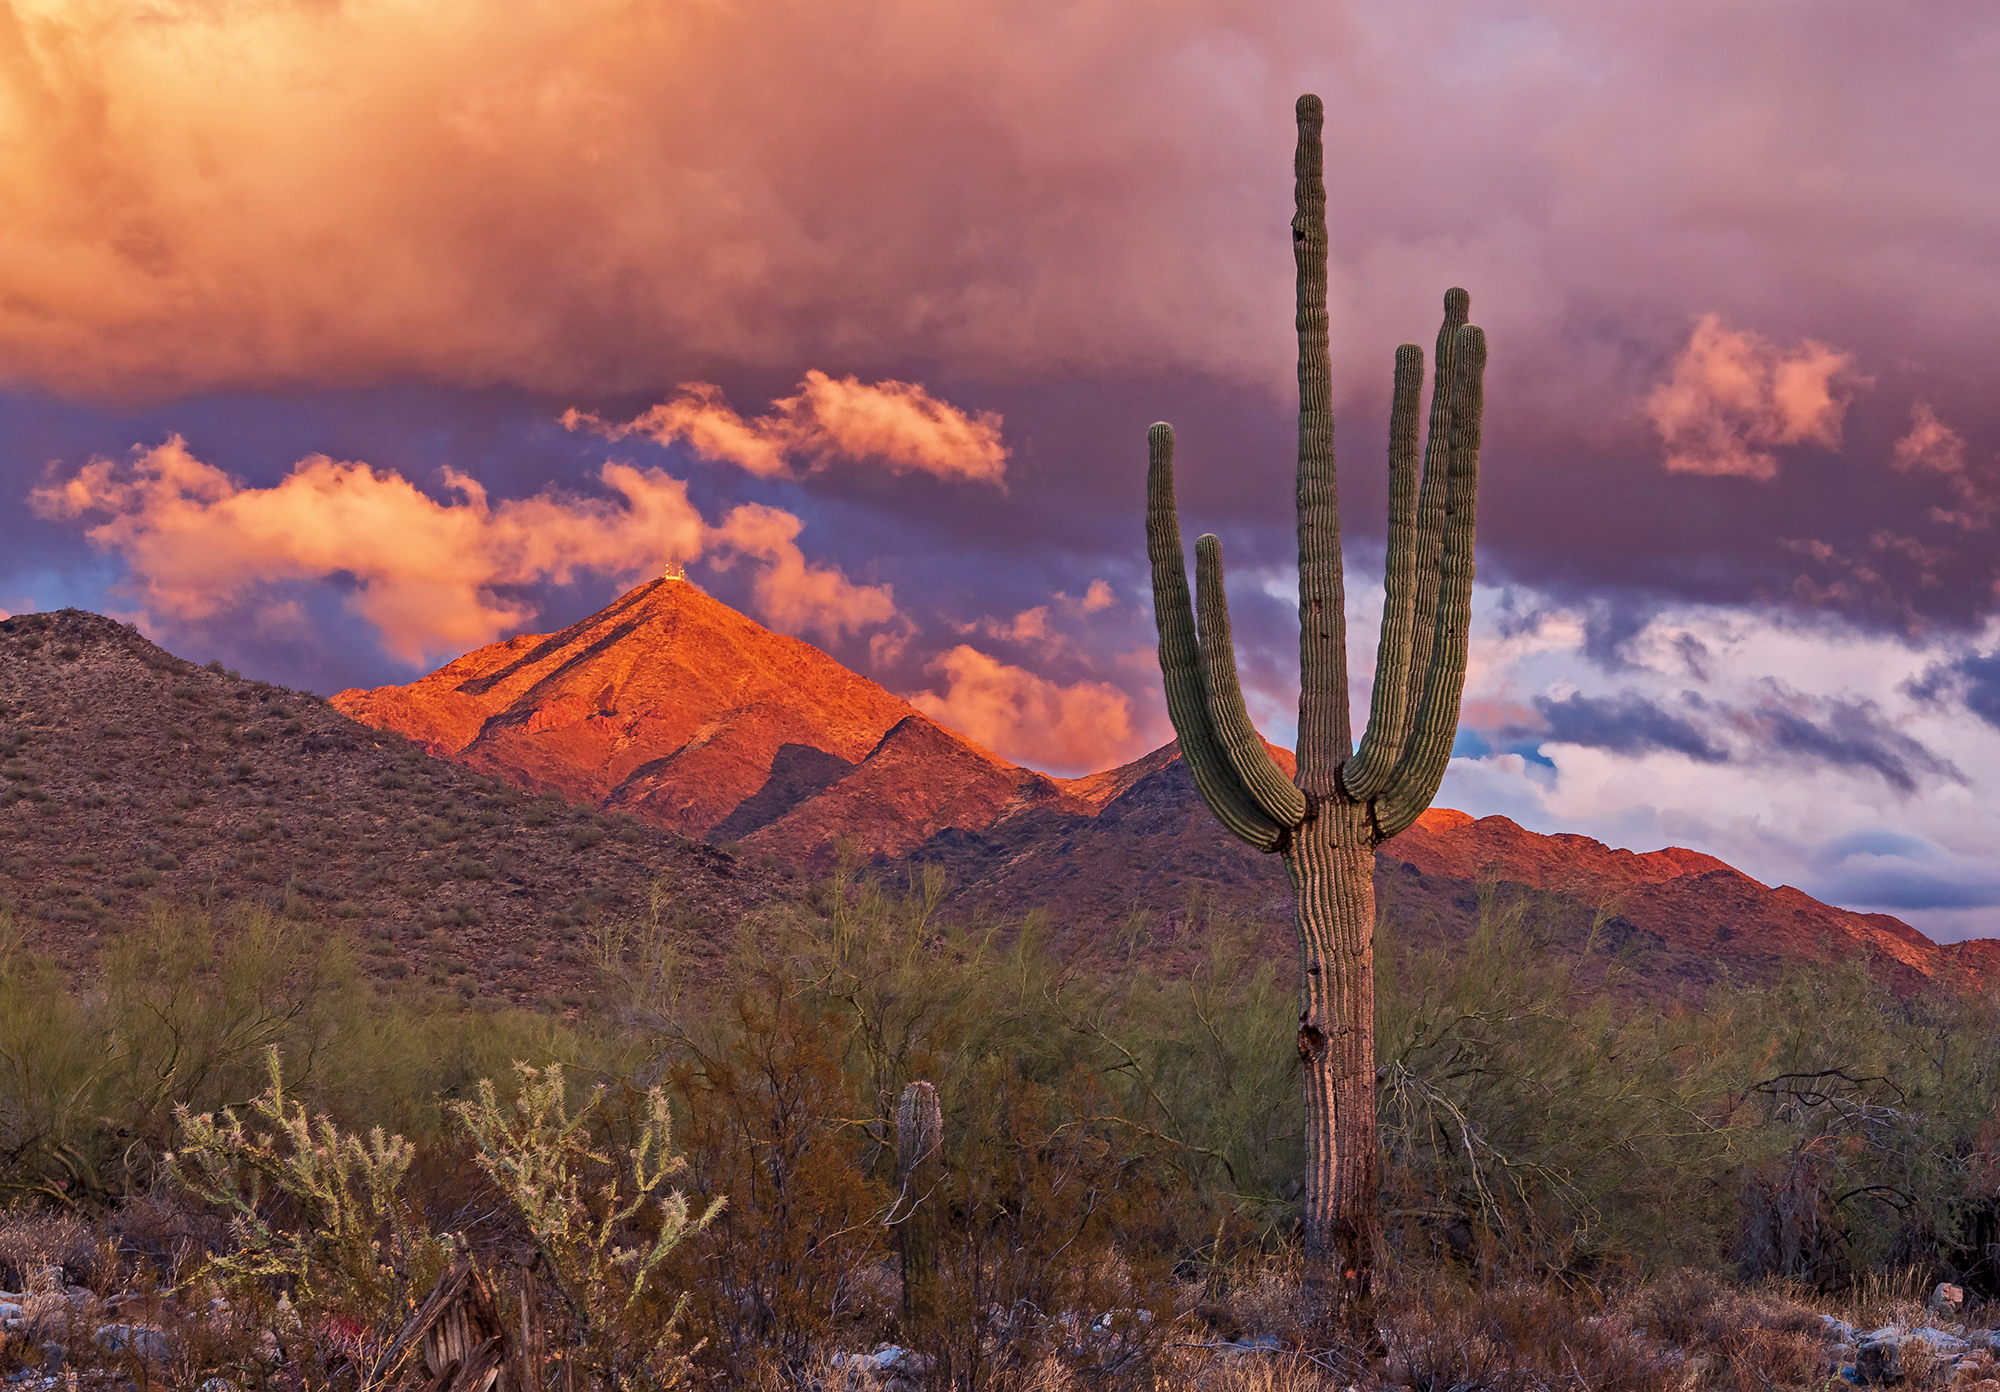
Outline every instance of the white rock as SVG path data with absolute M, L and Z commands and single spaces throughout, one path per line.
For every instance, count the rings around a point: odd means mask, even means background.
M 1949 1356 L 1968 1352 L 1972 1346 L 1967 1340 L 1953 1335 L 1946 1331 L 1932 1327 L 1921 1327 L 1909 1332 L 1907 1337 L 1910 1341 L 1924 1343 L 1935 1353 Z

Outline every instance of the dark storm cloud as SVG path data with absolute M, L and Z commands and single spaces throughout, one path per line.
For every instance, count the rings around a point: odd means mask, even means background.
M 683 476 L 705 510 L 761 501 L 803 518 L 800 546 L 863 583 L 890 586 L 919 632 L 897 653 L 830 637 L 836 654 L 907 690 L 966 624 L 1014 614 L 1105 577 L 1134 605 L 1092 621 L 1107 653 L 1147 644 L 1139 531 L 1146 425 L 1164 416 L 1181 428 L 1184 528 L 1222 532 L 1238 578 L 1291 559 L 1291 96 L 1315 88 L 1328 100 L 1333 332 L 1344 526 L 1356 542 L 1383 535 L 1385 409 L 1395 343 L 1432 344 L 1444 287 L 1465 284 L 1493 343 L 1480 524 L 1482 576 L 1586 608 L 1589 655 L 1610 671 L 1642 617 L 1675 600 L 1820 610 L 1905 633 L 1964 628 L 1992 611 L 2000 552 L 1974 522 L 2000 431 L 1988 327 L 2000 310 L 2000 156 L 1981 133 L 2000 124 L 1992 67 L 2000 18 L 1976 4 L 1929 5 L 1919 19 L 1841 0 L 1804 25 L 1795 11 L 1720 1 L 1634 11 L 1556 0 L 1498 17 L 1486 7 L 1191 3 L 1137 26 L 1127 5 L 1089 0 L 1039 32 L 980 2 L 884 27 L 843 1 L 781 23 L 757 0 L 683 30 L 595 0 L 521 20 L 480 13 L 434 23 L 352 8 L 330 18 L 272 0 L 93 31 L 51 21 L 10 52 L 8 75 L 41 119 L 3 158 L 27 210 L 0 278 L 0 372 L 76 401 L 154 400 L 143 413 L 40 404 L 37 430 L 0 448 L 0 484 L 18 503 L 45 470 L 185 432 L 208 460 L 266 485 L 310 452 L 369 462 L 430 488 L 448 463 L 504 498 L 589 485 L 609 452 Z M 849 471 L 767 488 L 642 441 L 566 440 L 551 422 L 570 405 L 626 420 L 698 376 L 752 415 L 811 370 L 913 381 L 966 410 L 999 412 L 1012 455 L 1004 497 Z M 1674 475 L 1645 406 L 1706 314 L 1796 362 L 1814 341 L 1853 364 L 1839 437 L 1766 431 L 1773 478 Z M 11 510 L 0 545 L 34 563 L 0 576 L 0 599 L 106 596 L 106 565 L 69 532 Z M 1246 679 L 1276 690 L 1297 662 L 1284 604 L 1255 600 L 1237 580 Z M 1889 777 L 1925 777 L 1921 762 L 1813 719 L 1783 738 Z M 381 675 L 365 625 L 316 629 L 331 658 Z M 600 602 L 594 580 L 532 598 L 546 625 Z M 1036 659 L 1067 682 L 1090 674 L 1075 650 Z M 724 597 L 747 604 L 742 569 L 710 577 Z M 1151 700 L 1151 673 L 1101 674 Z
M 1702 763 L 1721 763 L 1730 755 L 1692 722 L 1670 713 L 1645 696 L 1627 692 L 1612 698 L 1594 698 L 1577 693 L 1561 699 L 1537 697 L 1534 704 L 1546 727 L 1541 733 L 1517 729 L 1506 732 L 1520 737 L 1535 734 L 1553 742 L 1575 744 L 1627 755 L 1638 755 L 1658 750 L 1680 753 Z
M 1934 664 L 1904 688 L 1913 698 L 1934 705 L 1956 700 L 1995 729 L 2000 729 L 2000 650 L 1990 654 L 1969 653 Z
M 1630 691 L 1604 698 L 1575 693 L 1560 699 L 1542 696 L 1533 701 L 1543 728 L 1515 725 L 1500 734 L 1531 743 L 1568 743 L 1633 757 L 1662 750 L 1708 764 L 1817 766 L 1871 772 L 1905 796 L 1934 781 L 1966 781 L 1954 763 L 1890 725 L 1872 702 L 1802 697 L 1789 692 L 1748 707 L 1723 706 L 1686 691 L 1680 696 L 1684 714 L 1677 714 L 1646 695 Z
M 1939 780 L 1964 782 L 1964 775 L 1948 760 L 1888 724 L 1874 703 L 1827 699 L 1811 703 L 1803 709 L 1789 705 L 1768 704 L 1743 716 L 1752 734 L 1756 758 L 1768 757 L 1768 751 L 1780 751 L 1803 763 L 1873 771 L 1903 795 L 1914 793 L 1921 783 Z

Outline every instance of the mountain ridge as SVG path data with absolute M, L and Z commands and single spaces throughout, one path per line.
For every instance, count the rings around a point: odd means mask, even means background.
M 548 786 L 674 830 L 725 842 L 764 863 L 824 868 L 842 845 L 898 875 L 932 864 L 948 871 L 952 902 L 971 912 L 1017 916 L 1041 908 L 1081 937 L 1103 938 L 1142 918 L 1165 925 L 1187 918 L 1181 900 L 1228 900 L 1277 925 L 1289 920 L 1289 889 L 1278 863 L 1230 840 L 1208 816 L 1172 742 L 1126 764 L 1077 779 L 1058 779 L 1008 763 L 803 642 L 772 633 L 683 582 L 653 581 L 554 635 L 514 638 L 467 655 L 406 687 L 340 693 L 336 706 L 419 739 L 438 730 L 465 733 L 467 703 L 488 713 L 451 756 L 526 787 Z M 1649 956 L 1661 980 L 1701 984 L 1731 973 L 1765 976 L 1786 962 L 1860 951 L 1903 984 L 1944 973 L 2000 974 L 2000 946 L 1939 945 L 1899 919 L 1827 906 L 1791 886 L 1765 886 L 1715 857 L 1677 846 L 1636 853 L 1573 834 L 1539 835 L 1506 819 L 1435 809 L 1378 852 L 1377 880 L 1386 918 L 1421 936 L 1431 922 L 1470 932 L 1481 884 L 1558 903 L 1572 934 L 1603 932 L 1623 951 Z M 784 672 L 785 682 L 753 681 L 755 701 L 727 705 L 723 686 L 698 670 L 736 662 L 753 673 Z M 577 735 L 592 724 L 645 738 Z M 620 752 L 641 743 L 652 752 L 644 761 Z M 1271 752 L 1289 770 L 1290 751 Z

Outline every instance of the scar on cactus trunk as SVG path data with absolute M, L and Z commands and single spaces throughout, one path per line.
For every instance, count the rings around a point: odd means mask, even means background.
M 1264 851 L 1282 855 L 1294 890 L 1302 998 L 1297 1039 L 1308 1122 L 1304 1228 L 1308 1326 L 1380 1346 L 1371 1301 L 1377 1197 L 1372 871 L 1376 846 L 1411 825 L 1433 799 L 1449 761 L 1465 674 L 1473 567 L 1475 501 L 1486 344 L 1482 330 L 1467 324 L 1467 292 L 1448 290 L 1437 345 L 1428 437 L 1419 474 L 1418 421 L 1424 357 L 1416 344 L 1397 349 L 1389 446 L 1389 518 L 1385 605 L 1368 727 L 1358 749 L 1352 744 L 1346 667 L 1344 602 L 1328 348 L 1327 243 L 1320 98 L 1308 94 L 1297 102 L 1295 251 L 1300 404 L 1297 484 L 1301 689 L 1295 778 L 1285 778 L 1245 711 L 1231 640 L 1219 541 L 1207 534 L 1196 542 L 1198 618 L 1190 597 L 1174 496 L 1172 426 L 1151 427 L 1147 530 L 1163 683 L 1183 756 L 1208 807 L 1231 833 Z

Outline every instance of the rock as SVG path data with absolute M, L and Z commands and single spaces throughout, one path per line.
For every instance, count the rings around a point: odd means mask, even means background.
M 1957 1310 L 1964 1303 L 1964 1292 L 1961 1286 L 1949 1283 L 1940 1283 L 1931 1294 L 1927 1306 L 1932 1312 L 1948 1314 Z
M 1857 1346 L 1855 1369 L 1858 1381 L 1864 1385 L 1881 1386 L 1900 1384 L 1904 1379 L 1905 1372 L 1899 1331 L 1889 1328 L 1875 1331 L 1864 1338 Z
M 871 1353 L 835 1354 L 830 1360 L 833 1367 L 852 1372 L 868 1373 L 880 1378 L 920 1379 L 930 1370 L 931 1360 L 928 1356 L 898 1346 L 884 1344 Z
M 19 1320 L 25 1318 L 25 1310 L 21 1304 L 10 1301 L 0 1301 L 0 1322 Z
M 1852 1325 L 1832 1315 L 1822 1314 L 1819 1317 L 1829 1337 L 1838 1343 L 1850 1344 L 1856 1341 L 1856 1331 Z
M 109 1353 L 130 1353 L 146 1360 L 156 1362 L 165 1360 L 171 1354 L 171 1341 L 166 1331 L 155 1325 L 141 1324 L 106 1324 L 95 1330 L 94 1341 Z
M 1925 1343 L 1934 1353 L 1949 1357 L 1955 1357 L 1971 1350 L 1972 1346 L 1968 1341 L 1943 1330 L 1926 1326 L 1911 1331 L 1907 1337 L 1907 1341 Z

